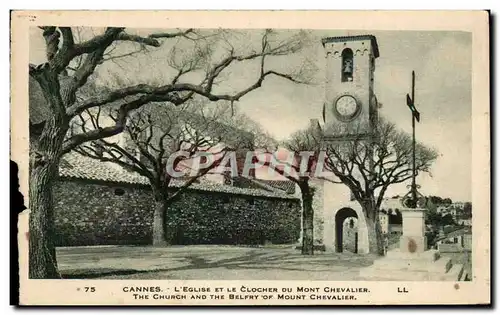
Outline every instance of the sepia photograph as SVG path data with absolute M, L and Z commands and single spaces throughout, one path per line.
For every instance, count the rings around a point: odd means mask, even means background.
M 17 119 L 11 137 L 14 161 L 20 165 L 19 176 L 27 210 L 20 214 L 19 229 L 21 288 L 28 287 L 33 302 L 48 303 L 38 285 L 54 283 L 79 303 L 155 304 L 411 304 L 411 283 L 431 291 L 441 285 L 449 291 L 483 290 L 483 300 L 442 299 L 458 303 L 489 302 L 489 121 L 488 80 L 482 80 L 483 98 L 472 98 L 479 84 L 472 82 L 478 68 L 488 71 L 488 15 L 484 12 L 463 12 L 463 17 L 484 23 L 477 29 L 431 27 L 440 15 L 429 16 L 429 27 L 419 29 L 364 27 L 335 27 L 326 23 L 321 27 L 289 27 L 263 22 L 246 27 L 218 25 L 215 13 L 209 25 L 175 25 L 175 19 L 156 23 L 127 25 L 123 14 L 107 24 L 85 21 L 85 16 L 104 17 L 90 11 L 58 16 L 49 13 L 16 11 L 15 17 L 24 27 L 12 28 L 13 50 L 17 48 L 14 34 L 28 49 L 13 63 L 12 76 L 21 98 L 12 97 L 12 117 Z M 370 297 L 390 285 L 390 297 Z M 424 304 L 434 301 L 435 290 L 419 300 Z M 453 13 L 443 14 L 443 20 L 453 20 Z M 104 289 L 109 299 L 97 297 Z M 237 20 L 235 13 L 222 14 Z M 115 293 L 120 302 L 112 302 Z

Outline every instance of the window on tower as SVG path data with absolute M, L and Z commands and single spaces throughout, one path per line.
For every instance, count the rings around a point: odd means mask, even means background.
M 347 48 L 342 51 L 342 70 L 341 68 L 342 74 L 342 82 L 349 82 L 353 81 L 353 67 L 354 69 L 353 60 L 353 51 L 349 48 Z

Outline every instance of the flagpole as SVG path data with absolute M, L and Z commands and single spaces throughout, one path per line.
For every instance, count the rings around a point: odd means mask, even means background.
M 415 151 L 416 147 L 415 126 L 415 116 L 412 112 L 412 188 L 411 186 L 412 194 L 412 199 L 416 208 L 417 198 L 416 177 L 416 155 Z M 412 87 L 411 96 L 412 102 L 415 107 L 415 73 L 416 72 L 412 71 Z

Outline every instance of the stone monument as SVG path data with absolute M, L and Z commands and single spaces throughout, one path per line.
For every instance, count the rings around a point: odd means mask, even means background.
M 401 208 L 402 219 L 402 223 L 403 233 L 400 240 L 400 248 L 401 252 L 414 253 L 419 253 L 424 252 L 427 248 L 427 243 L 425 235 L 425 208 Z
M 400 239 L 400 244 L 399 248 L 387 251 L 386 256 L 375 260 L 373 265 L 360 270 L 360 278 L 363 280 L 391 280 L 410 281 L 415 280 L 432 281 L 461 280 L 463 277 L 463 266 L 459 264 L 453 266 L 452 259 L 441 257 L 438 251 L 433 249 L 429 250 L 427 246 L 425 231 L 426 198 L 416 191 L 410 191 L 402 200 L 402 209 L 401 207 L 403 233 Z M 411 197 L 417 195 L 417 198 Z

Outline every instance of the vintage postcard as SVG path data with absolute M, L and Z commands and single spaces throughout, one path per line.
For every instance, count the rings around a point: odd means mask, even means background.
M 483 11 L 22 11 L 11 12 L 11 159 L 19 165 L 20 187 L 27 209 L 19 215 L 20 304 L 26 305 L 323 305 L 490 304 L 490 238 L 489 13 Z

